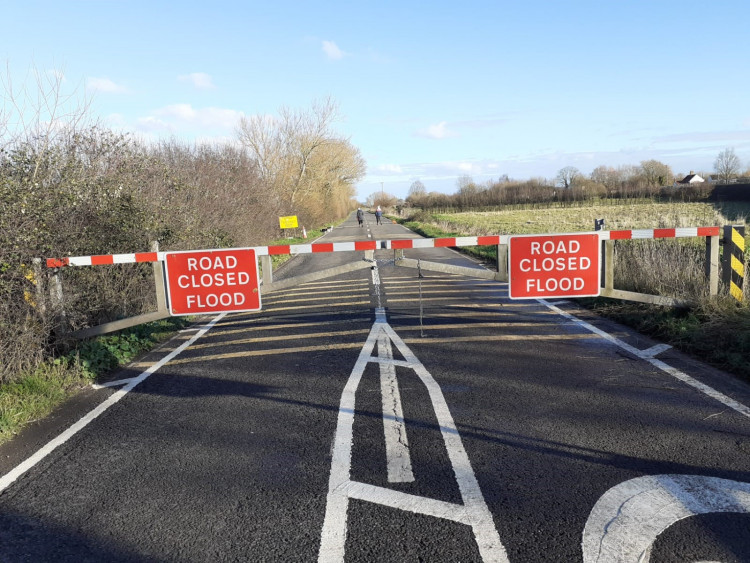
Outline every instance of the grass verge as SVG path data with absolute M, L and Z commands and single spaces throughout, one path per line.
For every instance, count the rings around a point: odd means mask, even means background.
M 62 356 L 43 363 L 30 373 L 22 374 L 12 382 L 0 385 L 0 444 L 8 441 L 26 425 L 48 415 L 57 405 L 97 379 L 125 365 L 170 337 L 178 330 L 190 324 L 189 320 L 184 317 L 172 317 L 124 330 L 118 333 L 81 342 Z
M 604 298 L 582 299 L 580 303 L 598 314 L 634 328 L 641 333 L 662 341 L 702 361 L 736 375 L 750 383 L 750 311 L 747 306 L 741 307 L 730 297 L 719 297 L 688 309 L 678 309 L 624 302 Z

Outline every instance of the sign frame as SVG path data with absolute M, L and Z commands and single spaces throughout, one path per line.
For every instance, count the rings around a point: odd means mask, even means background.
M 246 248 L 212 249 L 165 252 L 164 264 L 167 295 L 170 315 L 177 316 L 212 314 L 227 312 L 249 312 L 260 311 L 262 307 L 257 253 L 254 247 Z M 219 295 L 205 291 L 199 291 L 192 295 L 197 305 L 201 303 L 200 298 L 204 296 L 206 304 L 198 306 L 199 310 L 190 307 L 190 302 L 183 293 L 191 287 L 181 285 L 180 280 L 183 276 L 187 276 L 183 260 L 187 261 L 191 257 L 196 259 L 196 266 L 202 258 L 209 257 L 216 265 L 217 261 L 231 256 L 235 257 L 235 265 L 242 269 L 232 268 L 220 268 L 218 272 L 199 267 L 195 274 L 213 276 L 226 270 L 227 275 L 220 278 L 213 277 L 213 281 L 222 281 L 215 287 L 248 286 L 248 290 L 229 292 L 225 291 Z M 238 282 L 243 280 L 241 273 L 247 273 L 247 283 L 230 283 L 230 273 L 236 273 Z M 239 295 L 245 297 L 240 305 L 235 303 Z M 212 304 L 211 296 L 215 297 L 216 304 Z M 239 264 L 238 256 L 242 256 L 242 264 Z M 232 303 L 226 304 L 228 295 Z M 170 262 L 173 270 L 170 275 Z
M 602 231 L 588 232 L 540 234 L 514 235 L 509 236 L 508 245 L 508 297 L 513 300 L 532 299 L 561 298 L 598 297 L 601 293 L 601 253 Z M 540 243 L 552 242 L 553 246 L 564 245 L 564 240 L 574 240 L 587 239 L 586 243 L 595 244 L 596 251 L 589 254 L 576 254 L 578 258 L 585 257 L 591 260 L 586 270 L 592 270 L 583 280 L 584 286 L 579 290 L 575 289 L 575 281 L 568 277 L 550 275 L 546 276 L 538 276 L 537 282 L 545 281 L 545 289 L 539 289 L 542 283 L 538 283 L 535 292 L 528 290 L 528 278 L 524 272 L 519 273 L 521 263 L 529 253 L 524 254 L 518 260 L 519 264 L 514 264 L 514 240 L 520 240 L 539 239 Z M 570 285 L 568 289 L 557 289 L 561 284 L 561 280 L 570 280 Z M 548 290 L 546 280 L 556 280 L 556 289 Z M 527 291 L 519 291 L 517 285 L 526 281 L 527 285 Z M 596 276 L 595 288 L 590 287 L 595 283 L 589 276 Z M 560 270 L 552 268 L 559 273 L 566 273 L 570 270 Z M 516 248 L 516 258 L 520 249 Z M 545 259 L 550 259 L 548 255 Z

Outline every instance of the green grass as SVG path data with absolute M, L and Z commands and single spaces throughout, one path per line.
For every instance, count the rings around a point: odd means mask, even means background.
M 129 363 L 145 352 L 172 336 L 177 330 L 191 324 L 185 317 L 172 317 L 124 330 L 116 334 L 108 335 L 82 342 L 62 356 L 44 363 L 30 373 L 22 374 L 12 382 L 0 385 L 0 443 L 8 441 L 26 425 L 47 415 L 58 405 L 81 389 L 97 379 Z
M 70 363 L 77 363 L 89 379 L 95 379 L 125 365 L 168 338 L 177 331 L 191 324 L 190 318 L 180 317 L 169 317 L 169 318 L 140 325 L 110 335 L 106 335 L 80 342 L 63 357 Z
M 72 364 L 67 360 L 40 365 L 33 373 L 24 375 L 12 383 L 0 385 L 0 443 L 7 441 L 24 426 L 47 415 L 62 401 L 87 383 L 88 379 L 83 370 L 78 365 Z

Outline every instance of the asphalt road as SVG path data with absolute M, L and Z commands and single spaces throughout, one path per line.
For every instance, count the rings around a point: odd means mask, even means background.
M 571 302 L 509 301 L 505 284 L 394 266 L 394 251 L 378 250 L 373 267 L 263 295 L 263 311 L 222 316 L 184 350 L 125 394 L 123 386 L 89 391 L 0 451 L 0 469 L 6 474 L 90 410 L 108 400 L 112 405 L 8 484 L 0 484 L 0 561 L 459 561 L 566 562 L 570 561 L 733 562 L 750 560 L 750 387 L 620 326 L 594 317 Z M 377 225 L 370 214 L 362 229 L 353 217 L 324 237 L 326 242 L 414 237 L 396 224 Z M 300 255 L 275 274 L 279 280 L 363 259 L 362 253 Z M 208 327 L 198 325 L 115 378 L 133 378 Z M 447 248 L 405 251 L 407 257 L 482 268 Z

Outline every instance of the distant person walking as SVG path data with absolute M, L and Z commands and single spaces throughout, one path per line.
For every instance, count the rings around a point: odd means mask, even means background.
M 363 225 L 364 213 L 361 208 L 358 208 L 356 215 L 360 229 Z
M 375 212 L 376 222 L 379 225 L 381 225 L 382 210 L 381 210 L 380 206 L 378 206 Z

